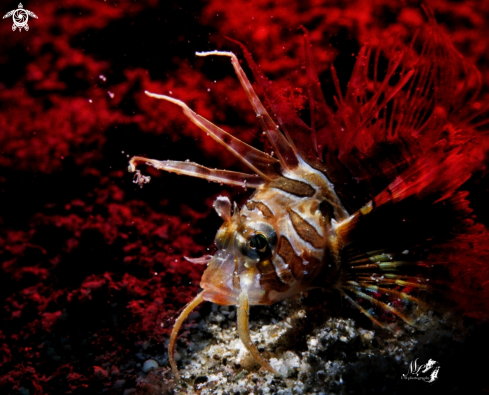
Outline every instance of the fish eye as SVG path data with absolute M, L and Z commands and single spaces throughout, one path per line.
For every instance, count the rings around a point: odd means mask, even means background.
M 251 248 L 260 252 L 264 252 L 266 249 L 268 245 L 268 241 L 265 235 L 264 235 L 260 233 L 253 235 L 250 239 L 249 244 L 250 248 Z
M 274 228 L 271 224 L 261 221 L 251 221 L 243 225 L 238 231 L 236 237 L 237 246 L 242 255 L 250 259 L 257 261 L 269 258 L 272 254 L 277 243 L 277 234 Z

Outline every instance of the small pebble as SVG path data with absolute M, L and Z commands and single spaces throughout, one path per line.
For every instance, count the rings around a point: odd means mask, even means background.
M 19 394 L 22 395 L 30 395 L 30 393 L 29 389 L 25 388 L 26 387 L 22 387 L 20 388 L 19 389 Z
M 153 369 L 157 369 L 159 366 L 158 362 L 152 359 L 149 359 L 145 361 L 142 367 L 143 372 L 146 373 L 147 373 Z
M 120 370 L 119 369 L 117 366 L 113 365 L 110 370 L 110 375 L 113 376 L 118 376 L 120 374 Z
M 101 367 L 97 366 L 94 366 L 94 377 L 98 380 L 105 380 L 109 378 L 109 374 L 106 370 Z
M 119 380 L 115 381 L 113 388 L 114 390 L 118 390 L 122 388 L 124 385 L 126 380 Z

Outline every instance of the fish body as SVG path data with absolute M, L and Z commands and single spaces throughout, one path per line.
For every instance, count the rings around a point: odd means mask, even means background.
M 478 100 L 478 82 L 472 87 L 467 81 L 477 80 L 477 70 L 465 62 L 438 28 L 429 9 L 424 38 L 415 37 L 402 50 L 390 52 L 383 78 L 379 77 L 379 53 L 366 46 L 361 49 L 346 91 L 342 92 L 333 67 L 332 74 L 336 89 L 335 110 L 324 101 L 313 59 L 308 36 L 305 31 L 305 51 L 311 126 L 306 125 L 273 89 L 244 47 L 243 52 L 274 116 L 269 114 L 233 53 L 216 51 L 196 55 L 229 57 L 274 152 L 273 156 L 247 145 L 194 112 L 184 103 L 171 97 L 145 92 L 151 97 L 169 101 L 179 106 L 191 121 L 244 163 L 251 173 L 212 169 L 191 162 L 161 161 L 140 157 L 131 158 L 129 170 L 136 173 L 135 182 L 142 184 L 149 181 L 136 167 L 141 163 L 168 171 L 255 190 L 241 209 L 224 197 L 218 197 L 213 206 L 223 222 L 215 237 L 216 253 L 205 260 L 208 264 L 201 281 L 202 292 L 186 307 L 176 322 L 170 339 L 169 354 L 175 376 L 179 378 L 174 356 L 176 336 L 185 318 L 202 301 L 238 306 L 238 332 L 243 343 L 258 362 L 269 371 L 276 372 L 260 354 L 248 335 L 249 305 L 268 305 L 313 288 L 335 290 L 379 326 L 389 329 L 373 311 L 378 309 L 416 325 L 407 306 L 424 306 L 423 293 L 434 290 L 463 294 L 458 287 L 446 287 L 437 275 L 450 263 L 457 268 L 466 250 L 461 244 L 448 262 L 442 262 L 435 246 L 462 240 L 458 235 L 474 233 L 467 196 L 460 188 L 482 161 L 489 146 L 487 135 L 481 128 L 487 123 L 485 108 Z M 412 49 L 420 41 L 420 51 Z
M 204 290 L 204 300 L 220 304 L 236 305 L 241 291 L 246 288 L 250 305 L 271 304 L 295 294 L 316 287 L 317 278 L 321 277 L 324 285 L 328 280 L 332 286 L 337 279 L 339 270 L 338 237 L 333 224 L 347 217 L 346 210 L 342 207 L 331 183 L 323 173 L 302 162 L 295 170 L 287 171 L 272 182 L 264 184 L 255 191 L 244 206 L 231 215 L 231 202 L 225 198 L 221 198 L 215 206 L 221 216 L 225 221 L 215 237 L 219 251 L 210 261 L 202 279 L 201 285 Z M 265 244 L 259 246 L 261 239 Z M 254 239 L 258 245 L 254 246 Z

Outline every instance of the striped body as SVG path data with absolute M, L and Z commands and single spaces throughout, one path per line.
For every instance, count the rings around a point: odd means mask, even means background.
M 258 188 L 240 210 L 238 215 L 220 215 L 229 218 L 222 226 L 216 237 L 216 245 L 223 246 L 210 261 L 201 283 L 204 292 L 204 300 L 222 304 L 235 305 L 243 286 L 247 289 L 250 304 L 270 304 L 311 288 L 321 272 L 322 286 L 327 283 L 334 284 L 338 277 L 339 265 L 338 237 L 333 224 L 346 218 L 347 212 L 341 205 L 332 185 L 323 173 L 302 162 L 298 168 L 293 171 L 284 172 L 283 176 Z M 277 235 L 277 239 L 271 249 L 270 255 L 257 260 L 251 259 L 235 245 L 241 240 L 246 244 L 264 223 L 269 224 Z

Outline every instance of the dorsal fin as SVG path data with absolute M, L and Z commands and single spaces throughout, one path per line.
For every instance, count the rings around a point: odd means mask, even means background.
M 274 89 L 271 82 L 265 76 L 253 59 L 246 47 L 241 43 L 234 40 L 230 40 L 236 43 L 241 47 L 246 60 L 252 72 L 257 83 L 262 89 L 267 102 L 273 111 L 273 115 L 277 118 L 279 124 L 289 142 L 295 149 L 301 157 L 305 161 L 313 166 L 317 161 L 317 153 L 311 128 L 305 124 L 295 112 L 280 96 Z

